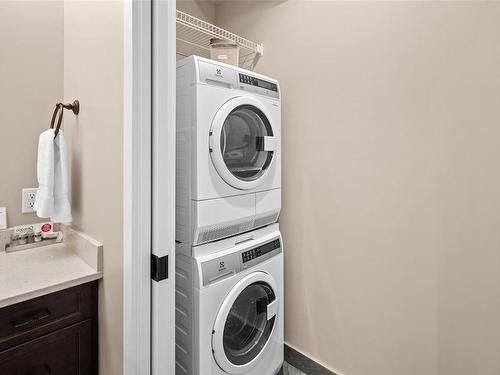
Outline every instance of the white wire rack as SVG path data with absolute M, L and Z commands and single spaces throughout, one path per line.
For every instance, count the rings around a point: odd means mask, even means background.
M 263 45 L 249 40 L 195 17 L 178 10 L 176 12 L 177 54 L 184 56 L 188 56 L 194 54 L 204 57 L 210 57 L 210 38 L 226 39 L 236 43 L 240 48 L 239 66 L 246 69 L 253 70 L 259 59 L 263 54 Z

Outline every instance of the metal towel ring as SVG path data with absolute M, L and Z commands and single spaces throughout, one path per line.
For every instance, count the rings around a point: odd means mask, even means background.
M 74 99 L 73 103 L 69 104 L 57 103 L 52 116 L 50 128 L 54 130 L 54 125 L 56 117 L 59 111 L 59 113 L 58 120 L 56 125 L 54 139 L 56 138 L 59 132 L 63 117 L 64 109 L 70 109 L 76 115 L 80 114 L 79 113 L 79 101 Z

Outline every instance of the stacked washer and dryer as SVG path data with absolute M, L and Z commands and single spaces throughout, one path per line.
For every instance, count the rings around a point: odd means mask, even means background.
M 177 63 L 176 260 L 176 374 L 205 375 L 243 374 L 248 375 L 271 375 L 278 372 L 283 361 L 283 264 L 282 241 L 277 222 L 281 207 L 281 110 L 279 84 L 276 80 L 248 71 L 200 57 L 191 56 Z

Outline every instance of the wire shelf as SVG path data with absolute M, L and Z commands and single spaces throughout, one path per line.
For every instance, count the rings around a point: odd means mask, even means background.
M 176 12 L 177 54 L 186 57 L 193 54 L 205 57 L 210 57 L 210 38 L 216 38 L 229 40 L 237 44 L 240 48 L 239 66 L 246 69 L 253 70 L 259 59 L 263 54 L 263 45 L 249 40 L 202 20 L 178 10 Z

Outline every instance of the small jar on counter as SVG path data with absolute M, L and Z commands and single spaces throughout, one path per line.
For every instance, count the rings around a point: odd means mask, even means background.
M 20 233 L 18 239 L 18 243 L 21 245 L 26 244 L 28 241 L 28 233 Z

